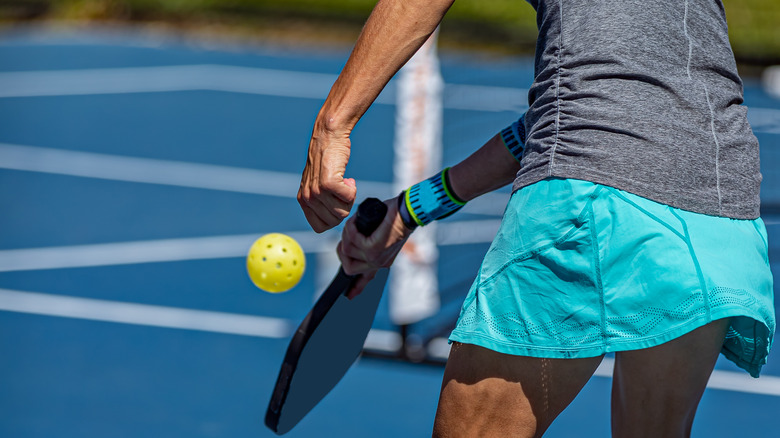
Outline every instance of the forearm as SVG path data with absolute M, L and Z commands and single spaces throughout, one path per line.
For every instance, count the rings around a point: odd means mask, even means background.
M 368 20 L 345 67 L 334 84 L 315 122 L 298 193 L 297 199 L 308 222 L 316 232 L 322 232 L 339 224 L 349 214 L 357 194 L 357 188 L 353 179 L 344 177 L 351 150 L 350 134 L 354 126 L 392 77 L 411 56 L 421 47 L 433 32 L 454 0 L 380 0 Z
M 467 158 L 451 168 L 449 172 L 449 181 L 455 194 L 464 201 L 469 201 L 481 195 L 492 191 L 511 183 L 520 167 L 519 161 L 509 152 L 503 141 L 501 134 L 496 134 L 479 149 Z
M 489 140 L 473 154 L 455 166 L 413 186 L 394 199 L 387 200 L 388 214 L 378 229 L 369 237 L 361 236 L 354 227 L 354 216 L 343 230 L 339 253 L 344 269 L 351 274 L 375 272 L 377 267 L 390 265 L 406 241 L 417 227 L 448 216 L 456 211 L 469 200 L 510 183 L 520 168 L 520 161 L 524 148 L 525 134 L 522 116 L 519 121 L 511 125 Z M 349 294 L 350 298 L 356 296 L 366 284 L 365 278 L 355 285 Z
M 445 218 L 456 212 L 468 202 L 478 196 L 501 187 L 511 182 L 520 168 L 525 145 L 524 115 L 519 120 L 506 128 L 489 140 L 477 151 L 454 167 L 445 169 L 429 178 L 414 185 L 402 193 L 403 197 L 398 201 L 406 206 L 398 211 L 407 228 L 413 229 L 417 226 L 423 226 L 435 220 Z
M 436 28 L 454 0 L 380 0 L 369 17 L 345 66 L 331 90 L 315 122 L 315 131 L 328 132 L 341 132 L 347 135 L 393 76 L 425 42 Z

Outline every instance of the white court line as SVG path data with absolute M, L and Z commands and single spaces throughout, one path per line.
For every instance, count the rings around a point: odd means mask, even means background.
M 0 289 L 0 310 L 22 313 L 137 325 L 191 330 L 269 338 L 286 338 L 292 335 L 295 325 L 291 320 L 277 318 L 140 304 Z M 780 397 L 780 377 L 766 376 L 754 379 L 741 372 L 714 370 L 707 388 Z M 397 333 L 373 329 L 369 334 L 365 347 L 394 353 L 400 346 L 400 337 Z M 429 345 L 429 352 L 439 359 L 446 359 L 449 349 L 445 338 L 436 338 Z M 605 358 L 594 375 L 602 377 L 612 377 L 614 359 Z
M 180 261 L 245 257 L 252 244 L 261 234 L 234 235 L 121 242 L 83 245 L 0 250 L 0 272 L 77 268 Z M 490 230 L 497 229 L 497 221 L 469 221 L 441 223 L 438 229 L 440 245 L 454 245 L 468 243 L 483 243 L 492 241 L 495 232 Z M 334 229 L 318 235 L 312 231 L 289 231 L 284 233 L 297 240 L 306 253 L 321 253 L 334 252 L 341 231 Z M 480 231 L 483 227 L 488 231 Z
M 270 338 L 285 338 L 291 335 L 293 328 L 291 322 L 285 319 L 159 306 L 83 298 L 0 289 L 0 310 L 51 316 L 150 326 L 193 330 Z
M 204 90 L 305 98 L 324 98 L 337 76 L 332 74 L 313 73 L 218 65 L 181 65 L 175 66 L 136 67 L 95 69 L 6 72 L 0 73 L 0 98 L 25 97 L 87 95 L 195 91 Z
M 136 67 L 98 69 L 0 72 L 0 98 L 116 94 L 188 91 L 214 91 L 324 100 L 338 75 L 330 74 L 220 65 L 179 65 L 173 66 Z M 443 96 L 444 108 L 480 111 L 523 111 L 526 107 L 528 89 L 504 87 L 446 84 Z M 395 90 L 393 81 L 375 101 L 379 104 L 395 104 Z
M 113 155 L 0 143 L 0 168 L 127 182 L 153 184 L 291 198 L 295 199 L 300 181 L 300 174 L 216 165 Z M 495 192 L 486 194 L 467 204 L 463 211 L 472 214 L 501 216 L 509 195 L 508 193 Z M 396 195 L 390 183 L 357 180 L 361 198 L 372 196 L 385 199 Z
M 752 131 L 772 134 L 780 134 L 780 109 L 748 107 L 748 119 L 751 125 Z
M 389 331 L 385 330 L 371 329 L 364 344 L 364 349 L 376 350 L 391 353 L 396 352 L 402 347 L 402 340 L 401 335 L 397 332 Z
M 438 236 L 437 240 L 437 244 L 441 246 L 450 245 L 457 245 L 479 243 L 487 243 L 492 242 L 499 228 L 501 221 L 498 219 L 491 219 L 487 220 L 478 220 L 460 221 L 444 222 L 437 224 L 437 232 Z
M 0 143 L 0 168 L 119 181 L 154 184 L 224 191 L 290 198 L 295 198 L 300 184 L 300 174 L 226 166 L 123 156 Z M 392 185 L 387 183 L 359 180 L 360 195 L 386 198 L 392 196 Z
M 445 84 L 442 96 L 444 109 L 453 109 L 492 112 L 506 111 L 519 113 L 528 109 L 528 89 L 506 87 L 451 84 Z
M 0 250 L 0 272 L 89 267 L 211 259 L 245 257 L 252 244 L 261 234 L 240 235 L 170 239 L 53 247 Z M 333 240 L 339 232 L 333 230 L 320 236 L 312 232 L 285 232 L 300 243 L 304 251 L 311 253 L 335 251 Z

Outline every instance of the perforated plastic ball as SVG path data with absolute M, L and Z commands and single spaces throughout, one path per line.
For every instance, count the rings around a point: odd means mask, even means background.
M 289 236 L 279 233 L 271 233 L 263 236 L 254 242 L 249 251 L 247 258 L 247 270 L 250 278 L 257 287 L 265 291 L 275 293 L 284 292 L 294 287 L 300 281 L 305 269 L 305 258 L 303 250 L 297 242 Z

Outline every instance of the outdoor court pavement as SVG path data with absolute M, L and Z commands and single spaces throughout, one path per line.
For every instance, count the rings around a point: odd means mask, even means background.
M 308 311 L 317 285 L 328 272 L 325 254 L 332 252 L 337 234 L 311 234 L 294 198 L 314 115 L 349 51 L 206 45 L 127 32 L 84 31 L 69 33 L 31 29 L 0 34 L 0 437 L 272 437 L 261 421 L 292 328 Z M 443 369 L 364 359 L 353 368 L 344 380 L 290 436 L 429 436 Z M 442 59 L 445 88 L 444 163 L 456 163 L 523 111 L 533 71 L 528 59 L 481 60 L 449 53 Z M 772 435 L 780 405 L 780 361 L 775 351 L 762 379 L 754 380 L 722 360 L 700 406 L 693 436 Z M 499 219 L 506 191 L 473 206 L 442 226 L 441 285 L 448 291 L 446 319 L 454 315 Z M 393 89 L 391 85 L 355 130 L 349 175 L 359 179 L 360 196 L 391 196 L 392 173 Z M 244 271 L 244 254 L 254 239 L 268 231 L 294 234 L 307 251 L 307 271 L 300 285 L 282 296 L 261 293 L 251 285 Z M 778 258 L 774 236 L 780 236 L 780 143 L 780 102 L 764 91 L 757 80 L 746 79 L 746 99 L 754 129 L 762 145 L 763 199 L 773 261 Z M 609 436 L 609 380 L 606 366 L 551 428 L 550 437 Z M 374 326 L 381 331 L 391 328 L 384 306 Z

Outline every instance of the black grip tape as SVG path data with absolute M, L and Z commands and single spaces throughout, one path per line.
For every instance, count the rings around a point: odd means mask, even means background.
M 371 235 L 378 227 L 382 222 L 387 212 L 387 204 L 376 198 L 367 198 L 359 205 L 356 217 L 356 227 L 360 233 L 367 237 Z

